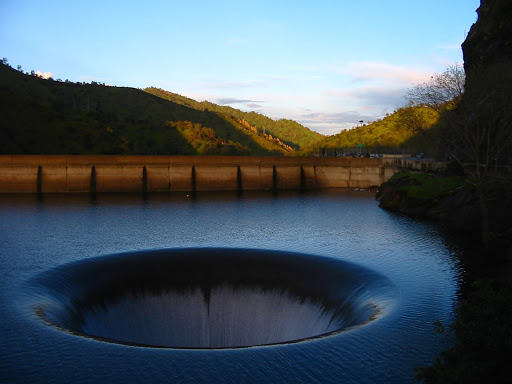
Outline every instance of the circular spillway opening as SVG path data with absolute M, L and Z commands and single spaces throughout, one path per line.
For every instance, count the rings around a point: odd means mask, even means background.
M 186 348 L 235 348 L 296 342 L 331 334 L 366 324 L 382 316 L 393 303 L 395 292 L 394 286 L 387 278 L 363 267 L 336 259 L 294 253 L 263 250 L 202 248 L 198 249 L 176 249 L 147 251 L 105 256 L 65 265 L 39 276 L 31 285 L 37 292 L 38 302 L 32 307 L 47 323 L 74 334 L 104 341 L 147 347 Z

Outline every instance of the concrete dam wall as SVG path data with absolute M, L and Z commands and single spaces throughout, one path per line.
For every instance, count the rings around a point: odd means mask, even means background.
M 273 157 L 221 156 L 105 156 L 58 155 L 52 156 L 20 155 L 0 155 L 0 193 L 29 193 L 138 192 L 248 190 L 304 190 L 326 188 L 365 188 L 381 184 L 388 179 L 404 165 L 399 160 L 370 158 Z

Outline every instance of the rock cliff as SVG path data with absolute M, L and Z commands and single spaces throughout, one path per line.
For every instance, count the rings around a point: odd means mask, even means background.
M 478 20 L 471 28 L 469 34 L 462 45 L 466 75 L 466 90 L 457 108 L 459 121 L 463 122 L 464 132 L 470 132 L 467 139 L 480 153 L 468 157 L 464 162 L 470 164 L 479 164 L 480 169 L 486 172 L 486 176 L 476 177 L 477 172 L 469 172 L 464 176 L 471 182 L 461 188 L 441 188 L 442 178 L 437 176 L 435 185 L 429 178 L 434 176 L 425 175 L 421 177 L 397 175 L 381 186 L 381 190 L 377 196 L 381 207 L 415 217 L 435 219 L 446 223 L 452 228 L 477 234 L 482 228 L 483 233 L 491 232 L 491 241 L 496 244 L 501 242 L 512 251 L 512 226 L 509 221 L 512 214 L 512 178 L 508 169 L 512 164 L 511 115 L 512 106 L 512 0 L 481 0 L 481 6 L 477 9 Z M 491 170 L 490 161 L 494 161 L 493 170 Z M 481 140 L 471 141 L 472 136 Z
M 512 63 L 512 1 L 508 0 L 481 0 L 481 5 L 477 10 L 478 16 L 478 20 L 471 28 L 462 46 L 466 74 L 470 74 L 482 67 L 487 67 L 499 63 Z
M 475 68 L 482 66 L 486 66 L 505 61 L 512 61 L 512 2 L 509 0 L 482 0 L 480 6 L 477 10 L 478 16 L 478 20 L 471 28 L 462 46 L 462 51 L 464 55 L 464 68 L 468 74 Z

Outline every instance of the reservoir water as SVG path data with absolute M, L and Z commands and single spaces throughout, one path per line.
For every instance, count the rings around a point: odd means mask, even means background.
M 415 367 L 429 365 L 451 341 L 434 331 L 434 321 L 450 322 L 462 274 L 458 261 L 458 249 L 435 224 L 419 222 L 381 210 L 372 194 L 358 191 L 335 190 L 310 193 L 225 193 L 157 195 L 98 195 L 93 201 L 89 195 L 0 195 L 0 382 L 76 383 L 138 383 L 142 382 L 203 383 L 413 383 Z M 159 283 L 170 280 L 182 285 L 166 286 Z

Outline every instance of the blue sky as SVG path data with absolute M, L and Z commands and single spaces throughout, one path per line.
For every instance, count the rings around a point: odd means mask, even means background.
M 21 65 L 24 71 L 52 72 L 54 78 L 75 81 L 95 81 L 117 86 L 143 87 L 154 86 L 198 100 L 207 100 L 248 111 L 253 110 L 274 118 L 291 118 L 323 134 L 334 134 L 356 125 L 359 120 L 372 121 L 405 104 L 403 96 L 406 89 L 457 62 L 462 63 L 461 43 L 477 17 L 478 0 L 380 0 L 252 1 L 143 1 L 76 0 L 56 1 L 0 0 L 0 56 L 8 59 L 11 66 Z

